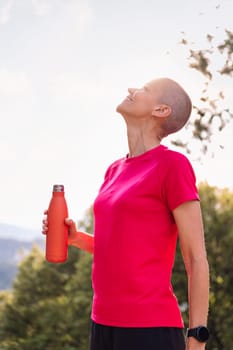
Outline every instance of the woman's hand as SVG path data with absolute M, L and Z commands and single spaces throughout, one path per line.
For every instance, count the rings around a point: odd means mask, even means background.
M 71 245 L 86 251 L 92 254 L 93 254 L 94 248 L 94 242 L 93 235 L 85 232 L 79 231 L 77 231 L 77 228 L 75 223 L 72 219 L 68 218 L 65 218 L 64 222 L 68 227 L 68 245 Z M 48 225 L 49 227 L 48 218 L 48 210 L 44 210 L 44 218 L 42 222 L 42 233 L 46 235 L 48 232 Z
M 77 230 L 75 222 L 71 219 L 70 218 L 66 218 L 64 222 L 68 227 L 68 244 L 72 244 L 77 238 Z M 48 216 L 48 210 L 45 210 L 44 213 L 44 218 L 42 222 L 42 233 L 46 235 L 48 232 L 48 219 L 47 214 Z

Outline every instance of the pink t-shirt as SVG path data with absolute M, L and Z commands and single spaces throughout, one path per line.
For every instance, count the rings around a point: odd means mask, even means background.
M 138 156 L 130 158 L 125 157 L 113 163 L 108 169 L 103 183 L 94 204 L 94 216 L 95 220 L 94 239 L 93 283 L 94 294 L 92 312 L 92 319 L 97 323 L 110 326 L 127 327 L 184 327 L 178 303 L 171 286 L 171 276 L 176 248 L 177 230 L 171 211 L 184 202 L 199 199 L 192 167 L 185 156 L 161 145 Z

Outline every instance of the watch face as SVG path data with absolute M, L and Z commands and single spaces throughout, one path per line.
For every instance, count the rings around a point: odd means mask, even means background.
M 199 327 L 198 330 L 198 337 L 202 342 L 206 342 L 208 340 L 209 336 L 209 332 L 207 328 L 205 327 Z

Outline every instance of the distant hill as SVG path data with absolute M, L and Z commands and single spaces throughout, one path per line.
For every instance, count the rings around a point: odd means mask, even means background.
M 19 227 L 11 225 L 4 224 L 0 224 L 0 290 L 10 289 L 12 287 L 12 283 L 17 273 L 18 269 L 18 263 L 31 251 L 32 247 L 36 244 L 43 249 L 44 249 L 45 240 L 41 234 L 35 230 L 26 229 Z
M 12 238 L 17 240 L 30 241 L 34 240 L 35 239 L 41 239 L 42 237 L 41 231 L 39 229 L 37 230 L 28 228 L 20 227 L 19 226 L 2 223 L 0 223 L 0 238 Z

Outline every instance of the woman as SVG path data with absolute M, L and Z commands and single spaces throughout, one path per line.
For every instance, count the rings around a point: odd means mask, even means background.
M 129 151 L 128 155 L 116 161 L 107 168 L 104 181 L 94 204 L 94 236 L 77 230 L 74 221 L 67 218 L 65 222 L 69 227 L 69 244 L 94 254 L 93 269 L 93 296 L 90 350 L 191 350 L 204 349 L 208 336 L 207 322 L 208 306 L 209 275 L 204 240 L 204 235 L 198 193 L 195 183 L 195 175 L 191 165 L 186 157 L 161 145 L 161 140 L 168 135 L 181 129 L 190 117 L 192 106 L 190 98 L 179 84 L 168 78 L 152 80 L 140 89 L 128 89 L 129 94 L 117 107 L 117 112 L 121 114 L 126 122 Z M 178 236 L 188 277 L 190 328 L 186 343 L 183 332 L 183 323 L 177 300 L 172 290 L 171 277 L 176 247 L 176 243 Z M 43 233 L 47 233 L 48 225 L 47 218 L 44 219 Z

